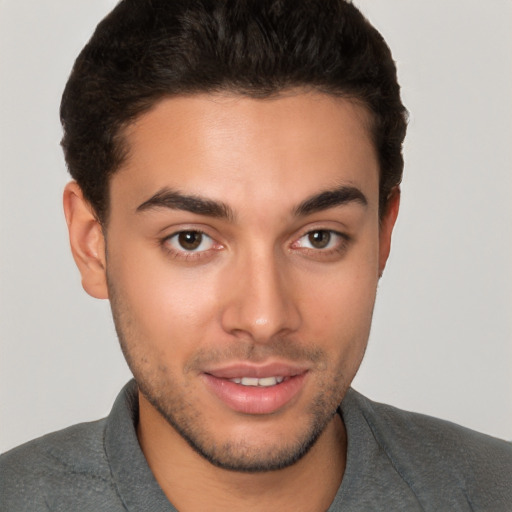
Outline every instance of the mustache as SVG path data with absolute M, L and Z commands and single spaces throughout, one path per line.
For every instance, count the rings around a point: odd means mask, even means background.
M 200 370 L 206 366 L 221 364 L 236 361 L 238 362 L 263 363 L 271 359 L 279 359 L 297 363 L 309 363 L 315 366 L 326 366 L 327 360 L 327 356 L 324 350 L 317 348 L 307 347 L 295 342 L 288 340 L 276 339 L 278 340 L 271 340 L 265 343 L 259 343 L 248 340 L 238 340 L 228 347 L 206 348 L 198 350 L 196 354 L 190 359 L 184 369 L 187 372 Z

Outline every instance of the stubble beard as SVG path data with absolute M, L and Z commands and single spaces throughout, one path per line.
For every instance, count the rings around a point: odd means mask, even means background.
M 271 446 L 255 446 L 241 440 L 237 442 L 228 441 L 219 443 L 215 441 L 214 436 L 203 426 L 207 424 L 207 417 L 203 416 L 200 412 L 183 406 L 184 400 L 159 393 L 159 389 L 147 386 L 147 380 L 136 378 L 139 389 L 146 399 L 188 444 L 199 455 L 215 466 L 230 471 L 249 473 L 259 473 L 283 469 L 294 464 L 304 457 L 314 445 L 336 413 L 337 405 L 333 408 L 327 405 L 323 398 L 319 398 L 311 407 L 310 420 L 309 424 L 299 438 L 291 442 L 284 440 Z
M 180 387 L 177 380 L 157 357 L 153 357 L 144 350 L 145 344 L 137 335 L 128 309 L 124 305 L 109 282 L 109 294 L 114 323 L 122 351 L 142 395 L 161 415 L 167 422 L 188 444 L 196 453 L 215 466 L 230 471 L 249 473 L 259 473 L 279 470 L 291 466 L 300 460 L 310 451 L 335 415 L 342 398 L 351 382 L 346 380 L 341 372 L 329 377 L 324 376 L 318 384 L 318 392 L 308 408 L 307 415 L 308 420 L 294 439 L 283 439 L 270 445 L 259 446 L 253 445 L 245 440 L 219 442 L 208 428 L 208 418 L 193 404 L 193 396 L 187 396 L 186 386 Z M 291 360 L 307 360 L 315 362 L 316 367 L 325 366 L 327 361 L 324 352 L 294 347 L 288 343 L 277 341 L 272 345 L 259 346 L 251 343 L 241 350 L 242 344 L 237 345 L 236 354 L 232 351 L 228 354 L 199 354 L 197 360 L 226 359 L 235 356 L 249 360 L 257 360 L 261 358 L 260 352 L 287 357 Z

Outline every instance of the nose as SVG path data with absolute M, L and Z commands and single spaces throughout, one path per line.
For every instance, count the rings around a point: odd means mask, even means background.
M 246 258 L 240 258 L 230 270 L 228 279 L 229 285 L 224 289 L 229 289 L 222 313 L 222 326 L 225 331 L 233 335 L 250 339 L 258 343 L 264 343 L 276 338 L 288 335 L 298 330 L 302 322 L 298 299 L 290 270 L 287 266 L 285 261 L 281 261 L 273 255 L 252 255 Z

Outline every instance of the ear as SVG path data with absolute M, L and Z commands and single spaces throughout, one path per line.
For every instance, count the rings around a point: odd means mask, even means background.
M 392 233 L 398 214 L 400 202 L 400 188 L 398 187 L 393 188 L 388 197 L 385 207 L 386 209 L 380 223 L 379 244 L 379 276 L 382 276 L 390 251 Z
M 64 190 L 63 199 L 64 211 L 68 228 L 71 249 L 73 257 L 82 277 L 82 285 L 85 291 L 93 297 L 101 299 L 108 299 L 108 292 L 106 276 L 106 265 L 105 242 L 102 228 L 90 204 L 84 197 L 80 187 L 76 182 L 69 182 Z

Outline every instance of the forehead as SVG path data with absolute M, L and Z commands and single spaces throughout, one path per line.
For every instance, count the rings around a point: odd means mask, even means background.
M 111 183 L 111 200 L 122 194 L 123 200 L 139 204 L 143 199 L 166 187 L 225 201 L 239 197 L 264 204 L 274 201 L 279 194 L 281 204 L 298 202 L 316 190 L 351 184 L 363 189 L 367 196 L 378 193 L 378 162 L 371 136 L 371 116 L 365 108 L 355 102 L 316 92 L 292 92 L 270 98 L 258 99 L 232 94 L 202 94 L 173 97 L 162 100 L 128 127 L 125 132 L 128 154 L 123 166 L 114 176 Z

